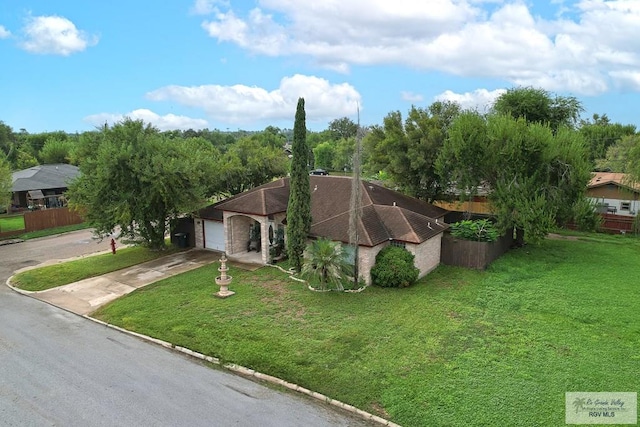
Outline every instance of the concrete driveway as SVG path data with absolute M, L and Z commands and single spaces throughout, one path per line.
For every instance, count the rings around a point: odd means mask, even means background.
M 201 250 L 191 250 L 166 256 L 134 266 L 100 276 L 43 291 L 33 292 L 28 292 L 16 289 L 19 292 L 24 293 L 41 300 L 80 315 L 87 315 L 104 305 L 139 288 L 162 279 L 218 261 L 222 254 L 216 252 Z M 212 291 L 217 289 L 214 281 L 215 277 L 211 277 Z

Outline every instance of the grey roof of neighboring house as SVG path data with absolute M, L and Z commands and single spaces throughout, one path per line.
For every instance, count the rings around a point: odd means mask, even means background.
M 35 190 L 41 190 L 61 188 L 66 188 L 72 180 L 76 178 L 80 173 L 78 167 L 67 164 L 50 164 L 46 165 L 39 165 L 12 173 L 12 191 L 17 192 Z

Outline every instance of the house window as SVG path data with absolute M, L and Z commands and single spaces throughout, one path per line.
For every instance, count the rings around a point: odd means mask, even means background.
M 398 241 L 394 240 L 391 240 L 390 243 L 391 246 L 401 247 L 402 248 L 406 248 L 406 244 L 403 242 Z
M 629 211 L 630 209 L 631 202 L 621 202 L 620 206 L 620 210 L 623 211 Z

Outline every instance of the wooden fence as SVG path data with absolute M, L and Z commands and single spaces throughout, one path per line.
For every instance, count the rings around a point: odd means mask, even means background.
M 609 233 L 620 234 L 629 233 L 633 232 L 633 227 L 634 217 L 613 214 L 601 213 L 602 220 L 603 220 L 599 230 Z
M 24 213 L 25 232 L 29 232 L 52 228 L 77 224 L 84 222 L 80 215 L 76 211 L 71 211 L 66 207 L 61 208 L 55 208 L 33 211 Z
M 443 264 L 476 269 L 485 269 L 493 261 L 509 250 L 513 242 L 513 236 L 502 236 L 497 241 L 489 243 L 458 239 L 445 232 L 442 239 L 441 252 L 441 263 Z

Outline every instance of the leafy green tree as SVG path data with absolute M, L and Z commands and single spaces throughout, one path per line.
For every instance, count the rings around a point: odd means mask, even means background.
M 369 127 L 369 132 L 365 135 L 362 141 L 362 155 L 363 171 L 367 174 L 371 176 L 383 173 L 387 175 L 385 169 L 389 162 L 384 146 L 385 134 L 384 127 L 377 125 Z
M 290 184 L 290 193 L 287 212 L 287 248 L 288 256 L 296 271 L 300 271 L 302 266 L 302 258 L 311 225 L 311 201 L 308 165 L 309 148 L 306 142 L 306 118 L 303 98 L 299 98 L 295 117 L 294 128 Z
M 546 196 L 549 204 L 556 207 L 554 215 L 555 222 L 559 225 L 565 225 L 573 218 L 576 211 L 576 204 L 580 204 L 585 197 L 586 188 L 591 176 L 592 164 L 588 158 L 589 146 L 580 133 L 566 127 L 562 127 L 554 135 L 545 152 L 544 165 L 547 171 Z
M 554 95 L 543 89 L 530 87 L 516 87 L 508 90 L 496 99 L 493 106 L 493 112 L 502 115 L 510 115 L 516 119 L 523 118 L 530 123 L 548 124 L 555 133 L 561 126 L 573 128 L 577 125 L 580 118 L 580 114 L 584 110 L 581 103 L 574 97 L 565 97 Z
M 435 162 L 444 141 L 446 134 L 445 128 L 447 120 L 434 115 L 429 110 L 412 107 L 405 121 L 398 111 L 390 113 L 385 117 L 383 130 L 376 128 L 372 129 L 372 135 L 365 143 L 365 148 L 372 151 L 366 154 L 367 162 L 366 170 L 371 173 L 373 167 L 387 172 L 393 182 L 401 188 L 407 194 L 430 202 L 437 199 L 441 198 L 446 187 L 437 172 Z
M 213 158 L 211 145 L 198 139 L 191 139 L 175 142 L 163 137 L 157 129 L 140 121 L 125 120 L 101 131 L 98 139 L 90 138 L 83 140 L 96 150 L 92 153 L 85 152 L 84 161 L 80 164 L 81 176 L 72 183 L 67 194 L 72 207 L 79 210 L 101 238 L 107 236 L 119 228 L 123 236 L 132 241 L 143 243 L 154 249 L 161 249 L 165 247 L 164 239 L 171 222 L 181 215 L 194 211 L 206 203 L 207 189 L 212 187 L 211 179 L 215 179 L 216 165 Z
M 338 119 L 333 120 L 329 123 L 328 130 L 330 133 L 333 140 L 355 138 L 357 133 L 358 128 L 358 124 L 353 121 L 347 117 L 343 117 Z
M 12 128 L 4 123 L 5 122 L 0 121 L 0 154 L 5 154 L 3 155 L 8 156 L 11 150 L 15 146 L 16 142 L 16 136 L 14 133 Z
M 633 173 L 633 169 L 638 169 L 636 165 L 640 164 L 640 133 L 623 137 L 617 142 L 608 148 L 605 158 L 596 162 L 597 168 L 601 170 L 610 170 L 614 172 L 625 173 Z
M 12 189 L 12 176 L 11 167 L 4 154 L 0 152 L 0 207 L 8 208 L 11 199 Z
M 473 193 L 473 188 L 481 183 L 486 184 L 490 191 L 489 197 L 501 232 L 508 232 L 515 228 L 518 243 L 539 241 L 557 224 L 567 223 L 574 215 L 574 205 L 582 199 L 590 176 L 590 164 L 588 160 L 588 150 L 584 140 L 578 132 L 562 126 L 554 133 L 549 126 L 536 123 L 529 123 L 523 118 L 516 119 L 507 115 L 491 115 L 487 118 L 471 113 L 463 113 L 454 122 L 438 160 L 439 170 L 461 192 Z
M 43 163 L 46 164 L 69 163 L 70 161 L 73 144 L 68 140 L 62 140 L 55 137 L 49 137 L 45 142 L 40 153 L 40 158 Z
M 490 199 L 497 215 L 499 227 L 504 231 L 515 227 L 517 243 L 522 244 L 526 241 L 537 242 L 546 236 L 556 224 L 565 222 L 571 217 L 573 205 L 583 197 L 590 174 L 586 145 L 579 133 L 567 128 L 561 128 L 555 135 L 550 127 L 536 123 L 526 123 L 522 118 L 517 120 L 507 116 L 490 116 L 488 122 L 489 152 L 494 154 L 489 170 L 488 181 L 492 191 Z
M 589 157 L 592 162 L 598 159 L 604 159 L 609 148 L 626 136 L 635 135 L 636 129 L 634 125 L 623 125 L 619 123 L 611 123 L 606 114 L 602 115 L 594 114 L 592 121 L 586 120 L 581 122 L 579 130 L 582 135 L 589 146 Z
M 29 151 L 27 147 L 21 147 L 16 150 L 15 155 L 15 168 L 18 170 L 26 169 L 38 165 L 39 163 L 36 157 Z
M 467 200 L 476 195 L 479 187 L 487 178 L 490 153 L 488 149 L 488 141 L 486 121 L 484 117 L 474 110 L 461 113 L 451 124 L 446 139 L 436 161 L 436 171 L 445 183 L 456 186 L 460 191 L 460 200 Z
M 286 175 L 288 161 L 281 147 L 275 147 L 268 142 L 263 140 L 259 134 L 249 137 L 243 137 L 229 147 L 227 151 L 222 157 L 218 172 L 219 178 L 216 193 L 224 193 L 237 194 L 248 189 L 261 185 L 270 181 L 274 178 Z
M 263 144 L 267 145 L 277 150 L 282 150 L 286 142 L 286 138 L 282 132 L 278 127 L 271 126 L 267 126 L 264 130 L 261 135 L 264 141 Z
M 309 244 L 304 254 L 304 263 L 301 270 L 301 276 L 306 279 L 317 279 L 320 285 L 320 289 L 324 290 L 331 286 L 338 290 L 344 290 L 342 283 L 351 269 L 351 267 L 346 260 L 345 254 L 340 243 L 335 242 L 325 239 L 318 239 Z
M 315 165 L 316 168 L 333 169 L 334 158 L 336 153 L 336 148 L 334 143 L 327 141 L 319 144 L 313 149 Z
M 344 138 L 340 139 L 335 142 L 335 150 L 333 159 L 331 169 L 338 171 L 353 170 L 353 159 L 356 141 L 354 137 L 349 138 Z

